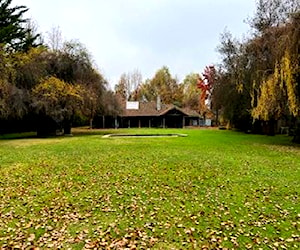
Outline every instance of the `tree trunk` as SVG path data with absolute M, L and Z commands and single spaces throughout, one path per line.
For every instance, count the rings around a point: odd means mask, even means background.
M 274 119 L 270 119 L 267 123 L 267 135 L 270 136 L 275 136 L 275 125 L 276 123 Z
M 299 143 L 300 145 L 300 119 L 299 117 L 296 124 L 296 128 L 294 132 L 293 142 L 295 143 Z
M 51 118 L 44 115 L 40 115 L 37 119 L 37 137 L 42 137 L 55 136 L 56 134 L 57 124 Z
M 64 122 L 64 134 L 67 135 L 71 135 L 71 121 L 68 120 Z

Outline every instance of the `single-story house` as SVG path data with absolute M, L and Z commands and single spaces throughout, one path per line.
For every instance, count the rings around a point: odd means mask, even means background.
M 136 127 L 150 127 L 173 128 L 182 128 L 188 126 L 199 126 L 203 124 L 203 119 L 201 119 L 199 113 L 193 110 L 184 108 L 180 108 L 174 105 L 168 104 L 163 104 L 159 102 L 125 102 L 123 113 L 117 118 L 117 127 L 125 128 Z

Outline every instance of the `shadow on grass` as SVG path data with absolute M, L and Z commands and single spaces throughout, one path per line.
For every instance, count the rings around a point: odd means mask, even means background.
M 278 134 L 274 136 L 263 135 L 257 134 L 246 134 L 242 132 L 233 132 L 239 134 L 247 138 L 246 140 L 250 142 L 251 141 L 256 144 L 265 145 L 273 145 L 285 147 L 289 147 L 300 148 L 300 144 L 293 142 L 293 136 Z
M 102 136 L 104 135 L 111 134 L 120 133 L 120 131 L 111 129 L 112 130 L 104 129 L 98 129 L 78 128 L 73 128 L 72 130 L 72 134 L 70 135 L 51 135 L 37 136 L 37 132 L 28 132 L 16 133 L 0 134 L 0 140 L 5 140 L 26 139 L 44 139 L 59 138 L 76 137 L 83 136 L 98 135 Z
M 72 131 L 72 135 L 77 137 L 79 136 L 83 136 L 98 135 L 103 136 L 109 134 L 116 134 L 121 132 L 117 129 L 99 129 L 81 128 L 73 128 Z
M 24 132 L 22 133 L 18 133 L 4 134 L 0 134 L 0 140 L 5 140 L 22 139 L 28 139 L 37 138 L 37 136 L 36 132 Z

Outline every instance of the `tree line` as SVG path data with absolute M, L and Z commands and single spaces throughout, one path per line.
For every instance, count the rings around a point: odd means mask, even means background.
M 189 73 L 181 82 L 173 76 L 167 66 L 160 68 L 151 79 L 143 80 L 142 75 L 138 69 L 122 74 L 114 91 L 109 90 L 107 81 L 94 65 L 91 56 L 83 44 L 77 41 L 62 41 L 59 29 L 54 29 L 49 32 L 48 43 L 43 42 L 43 37 L 37 33 L 31 21 L 22 17 L 29 10 L 24 6 L 11 7 L 13 0 L 0 0 L 0 111 L 1 129 L 7 129 L 22 120 L 24 126 L 28 120 L 30 128 L 35 127 L 40 134 L 52 133 L 58 124 L 65 133 L 70 133 L 72 123 L 82 121 L 93 127 L 94 118 L 107 115 L 116 116 L 121 114 L 122 108 L 120 100 L 155 101 L 159 95 L 162 102 L 192 109 L 198 111 L 203 117 L 208 110 L 215 115 L 215 123 L 247 131 L 258 133 L 274 134 L 279 121 L 283 126 L 294 127 L 295 141 L 299 141 L 300 92 L 299 77 L 300 21 L 300 5 L 298 0 L 257 0 L 255 15 L 247 20 L 253 33 L 249 37 L 239 41 L 226 31 L 222 34 L 220 44 L 217 48 L 222 58 L 221 63 L 205 69 L 213 69 L 208 73 Z M 197 85 L 205 78 L 205 74 L 213 75 L 209 104 L 204 107 L 200 102 L 201 90 Z
M 300 87 L 299 82 L 300 70 L 299 66 L 300 34 L 300 2 L 296 0 L 258 0 L 257 7 L 254 17 L 248 20 L 252 31 L 251 37 L 242 41 L 238 41 L 228 32 L 224 32 L 222 35 L 221 43 L 218 49 L 222 57 L 222 62 L 219 68 L 216 84 L 213 93 L 213 108 L 220 111 L 231 126 L 256 132 L 262 132 L 270 135 L 274 135 L 277 122 L 281 122 L 282 126 L 294 127 L 295 141 L 300 142 L 299 133 L 300 99 Z
M 215 64 L 213 84 L 209 109 L 215 114 L 216 124 L 220 124 L 250 132 L 274 135 L 278 125 L 290 127 L 295 136 L 294 140 L 299 142 L 300 93 L 299 75 L 300 26 L 300 2 L 296 0 L 257 0 L 256 5 L 256 11 L 253 17 L 247 20 L 252 32 L 251 36 L 241 41 L 233 37 L 230 32 L 226 31 L 221 35 L 221 42 L 217 49 L 222 58 L 221 64 Z M 138 72 L 123 74 L 115 90 L 125 98 L 135 100 L 154 100 L 159 93 L 164 103 L 173 103 L 183 107 L 188 107 L 196 110 L 203 116 L 203 108 L 199 102 L 199 97 L 201 90 L 197 89 L 197 80 L 203 78 L 204 74 L 192 73 L 187 75 L 181 83 L 171 75 L 168 67 L 164 66 L 156 72 L 154 77 L 138 84 L 130 78 Z
M 13 130 L 36 130 L 40 136 L 55 133 L 59 129 L 66 134 L 71 133 L 71 124 L 76 120 L 89 121 L 91 127 L 94 119 L 98 115 L 114 115 L 119 113 L 119 107 L 114 93 L 108 89 L 108 82 L 98 71 L 93 64 L 91 56 L 83 44 L 77 41 L 61 41 L 58 30 L 51 31 L 49 44 L 43 42 L 41 35 L 36 32 L 31 21 L 23 17 L 28 10 L 25 6 L 12 7 L 12 0 L 0 0 L 0 119 L 2 132 L 9 132 Z

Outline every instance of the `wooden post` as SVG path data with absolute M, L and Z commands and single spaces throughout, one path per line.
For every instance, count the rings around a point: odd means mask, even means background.
M 163 128 L 165 128 L 165 117 L 163 117 Z

